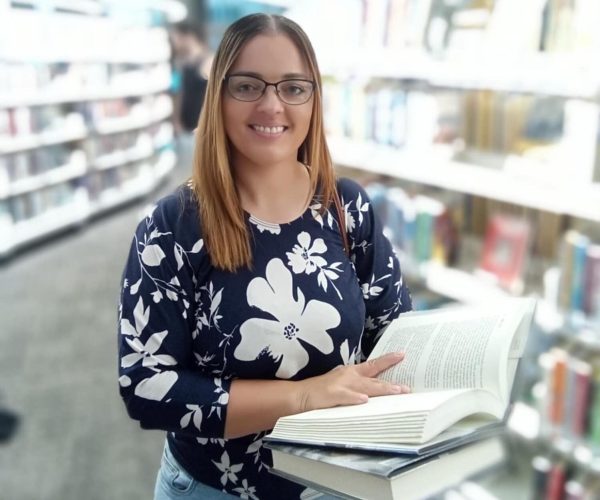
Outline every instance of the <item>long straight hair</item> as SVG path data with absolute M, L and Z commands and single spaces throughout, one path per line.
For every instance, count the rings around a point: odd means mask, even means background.
M 216 52 L 210 73 L 204 103 L 195 137 L 196 141 L 193 164 L 192 186 L 199 209 L 203 237 L 212 265 L 217 268 L 233 272 L 242 268 L 252 268 L 253 261 L 249 233 L 234 181 L 231 162 L 230 147 L 226 134 L 222 116 L 222 94 L 224 90 L 224 79 L 246 43 L 259 34 L 273 35 L 282 34 L 288 37 L 296 46 L 305 60 L 316 84 L 313 96 L 312 114 L 307 135 L 298 151 L 298 160 L 309 167 L 311 197 L 318 193 L 322 212 L 329 207 L 335 195 L 335 177 L 332 160 L 326 143 L 323 122 L 321 77 L 313 48 L 305 32 L 294 22 L 284 16 L 260 14 L 251 14 L 238 20 L 227 29 Z

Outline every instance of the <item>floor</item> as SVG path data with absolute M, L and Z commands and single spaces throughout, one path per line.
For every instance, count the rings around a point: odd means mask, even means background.
M 187 167 L 179 164 L 165 184 L 146 198 L 27 251 L 0 265 L 0 409 L 9 409 L 20 415 L 20 425 L 11 440 L 0 444 L 0 498 L 4 500 L 63 500 L 150 499 L 164 439 L 162 432 L 141 430 L 136 422 L 129 419 L 118 394 L 116 342 L 117 302 L 122 268 L 135 227 L 148 203 L 170 190 L 187 176 Z

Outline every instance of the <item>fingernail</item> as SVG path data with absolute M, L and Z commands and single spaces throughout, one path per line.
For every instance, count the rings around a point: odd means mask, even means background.
M 394 355 L 399 358 L 403 358 L 405 354 L 403 351 L 397 351 L 399 352 L 395 352 Z
M 410 393 L 411 391 L 410 387 L 406 385 L 402 385 L 401 388 L 403 393 Z
M 392 388 L 392 392 L 395 393 L 401 393 L 406 392 L 403 390 L 403 386 L 397 385 L 393 385 Z
M 363 394 L 359 396 L 359 399 L 360 403 L 364 403 L 368 402 L 369 398 L 368 395 L 365 395 Z

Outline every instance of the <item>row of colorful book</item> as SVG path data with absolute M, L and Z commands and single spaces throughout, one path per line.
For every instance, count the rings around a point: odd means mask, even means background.
M 579 0 L 575 2 L 552 0 L 523 3 L 519 0 L 505 0 L 450 2 L 430 0 L 344 0 L 343 22 L 352 26 L 354 35 L 350 42 L 359 46 L 387 47 L 395 49 L 425 49 L 436 54 L 452 51 L 484 49 L 493 51 L 504 50 L 513 50 L 532 53 L 541 50 L 549 52 L 598 52 L 600 48 L 600 37 L 592 20 L 600 18 L 600 5 L 594 0 Z
M 375 182 L 366 186 L 374 208 L 384 227 L 386 234 L 394 246 L 402 252 L 402 259 L 405 264 L 412 266 L 431 261 L 450 266 L 460 265 L 459 261 L 466 260 L 460 257 L 461 243 L 461 235 L 464 231 L 464 222 L 470 209 L 466 197 L 446 196 L 440 192 L 437 197 L 422 194 L 412 195 L 402 188 Z M 532 226 L 526 219 L 501 213 L 490 214 L 487 221 L 480 247 L 470 264 L 469 272 L 475 272 L 481 277 L 513 293 L 520 293 L 523 289 L 524 271 L 530 255 Z
M 410 150 L 424 150 L 440 144 L 449 145 L 457 160 L 486 165 L 497 168 L 515 168 L 529 176 L 550 177 L 583 182 L 600 181 L 600 157 L 599 112 L 595 103 L 557 97 L 499 92 L 487 90 L 462 90 L 424 89 L 414 83 L 389 80 L 351 78 L 342 82 L 331 78 L 324 83 L 326 127 L 330 135 L 347 137 L 358 142 L 371 142 L 385 146 Z M 527 160 L 519 163 L 514 160 L 513 156 Z
M 0 137 L 7 141 L 12 138 L 42 134 L 52 131 L 63 129 L 67 125 L 74 128 L 83 128 L 101 133 L 110 133 L 110 130 L 104 130 L 116 119 L 130 118 L 132 127 L 136 127 L 136 123 L 153 122 L 155 117 L 161 118 L 171 112 L 171 102 L 169 97 L 165 94 L 143 96 L 113 99 L 94 102 L 87 102 L 52 104 L 41 105 L 33 107 L 22 106 L 0 109 Z
M 596 472 L 575 469 L 566 461 L 559 456 L 536 455 L 531 462 L 533 471 L 530 495 L 530 499 L 551 500 L 591 500 L 600 498 L 600 478 Z
M 371 183 L 366 187 L 373 207 L 384 227 L 384 231 L 394 246 L 401 251 L 408 260 L 416 264 L 431 261 L 435 261 L 450 266 L 456 262 L 460 245 L 458 222 L 451 208 L 439 200 L 429 196 L 421 195 L 412 196 L 400 187 L 388 187 L 380 183 Z
M 564 313 L 585 314 L 589 320 L 600 322 L 600 242 L 582 232 L 573 229 L 566 232 L 562 240 L 562 249 L 559 261 L 561 276 L 558 294 L 558 306 Z
M 540 415 L 540 434 L 554 441 L 565 440 L 573 445 L 582 445 L 590 449 L 595 456 L 600 456 L 600 353 L 575 348 L 570 350 L 560 347 L 555 347 L 540 355 L 539 362 L 541 373 L 541 388 L 537 404 Z

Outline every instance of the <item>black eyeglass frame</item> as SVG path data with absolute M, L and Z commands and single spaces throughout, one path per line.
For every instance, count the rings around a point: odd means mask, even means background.
M 289 78 L 275 82 L 269 82 L 257 76 L 243 73 L 226 75 L 223 79 L 227 91 L 232 98 L 241 102 L 256 102 L 264 96 L 268 87 L 273 86 L 278 99 L 285 104 L 294 106 L 306 104 L 313 95 L 316 87 L 316 82 L 312 80 L 300 78 Z M 248 100 L 244 100 L 234 96 L 229 87 L 229 80 L 234 77 L 246 77 L 253 78 L 262 82 L 266 85 L 265 86 L 260 94 L 256 99 Z M 301 103 L 289 103 L 282 98 L 278 87 L 281 83 L 289 82 L 290 81 L 303 82 L 311 84 L 311 88 L 310 93 L 305 101 Z

